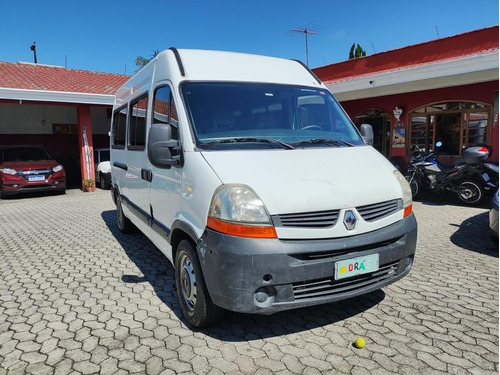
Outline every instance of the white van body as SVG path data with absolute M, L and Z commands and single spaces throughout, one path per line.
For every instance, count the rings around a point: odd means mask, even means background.
M 201 326 L 212 323 L 219 308 L 242 312 L 268 314 L 287 309 L 330 302 L 370 292 L 397 280 L 409 273 L 415 251 L 417 224 L 411 209 L 411 193 L 404 179 L 382 155 L 362 141 L 361 136 L 324 86 L 310 71 L 297 61 L 237 53 L 170 49 L 160 53 L 117 91 L 113 113 L 111 139 L 112 192 L 117 208 L 119 228 L 125 232 L 129 221 L 142 231 L 165 255 L 176 269 L 177 287 L 184 313 L 192 325 Z M 346 134 L 343 140 L 316 139 L 314 134 L 329 134 L 326 125 L 308 124 L 306 119 L 314 117 L 326 124 L 331 118 L 331 127 Z M 254 135 L 259 132 L 247 124 L 250 119 L 258 120 L 263 133 L 271 131 L 286 135 L 280 139 Z M 160 143 L 169 150 L 173 158 L 167 166 L 155 158 Z M 227 106 L 242 102 L 242 109 L 218 110 L 224 106 L 223 92 L 238 93 L 241 88 L 241 95 L 228 95 Z M 265 101 L 270 100 L 268 107 L 245 108 L 253 99 Z M 293 130 L 283 128 L 287 114 L 295 113 Z M 359 263 L 373 266 L 371 273 L 364 269 L 344 276 Z M 173 143 L 157 138 L 168 127 L 168 133 L 176 134 Z M 296 108 L 284 111 L 288 101 L 277 102 L 282 98 L 293 97 Z M 179 260 L 178 247 L 190 247 Z M 216 137 L 219 132 L 236 135 Z M 234 220 L 218 214 L 244 218 Z

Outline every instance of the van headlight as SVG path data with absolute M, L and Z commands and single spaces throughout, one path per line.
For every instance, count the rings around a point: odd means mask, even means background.
M 401 187 L 403 194 L 404 217 L 408 216 L 412 211 L 412 192 L 410 187 L 406 179 L 398 170 L 394 170 L 393 173 L 397 179 Z
M 222 185 L 216 189 L 211 202 L 208 215 L 207 226 L 212 229 L 227 234 L 244 237 L 249 237 L 272 238 L 276 237 L 276 233 L 270 217 L 263 202 L 251 188 L 245 185 L 232 184 Z
M 58 172 L 64 169 L 62 165 L 58 165 L 53 168 L 53 172 Z

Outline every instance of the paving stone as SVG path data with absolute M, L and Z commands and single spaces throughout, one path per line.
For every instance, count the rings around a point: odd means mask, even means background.
M 478 374 L 498 373 L 498 248 L 484 234 L 487 223 L 487 209 L 414 202 L 414 210 L 419 222 L 419 234 L 415 263 L 410 275 L 380 291 L 345 301 L 266 316 L 228 313 L 218 326 L 192 331 L 180 317 L 180 308 L 176 293 L 173 269 L 164 256 L 140 232 L 124 235 L 117 231 L 114 207 L 107 191 L 86 194 L 69 190 L 66 195 L 0 200 L 0 291 L 0 374 L 8 367 L 8 374 L 73 374 L 86 373 L 119 374 L 141 373 L 156 374 L 363 374 Z M 359 336 L 366 337 L 366 349 L 353 349 L 352 342 Z

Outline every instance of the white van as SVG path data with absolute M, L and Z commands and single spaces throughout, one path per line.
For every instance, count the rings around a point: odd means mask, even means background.
M 298 61 L 235 53 L 194 50 L 177 50 L 173 48 L 162 52 L 118 90 L 113 112 L 111 141 L 112 195 L 117 207 L 117 224 L 122 233 L 136 226 L 160 249 L 174 266 L 178 294 L 183 313 L 192 325 L 199 327 L 214 323 L 225 309 L 248 313 L 269 314 L 283 310 L 331 302 L 374 291 L 405 276 L 411 268 L 416 246 L 417 224 L 412 211 L 411 192 L 405 178 L 380 154 L 368 144 L 371 126 L 362 126 L 363 138 L 332 95 L 313 73 Z

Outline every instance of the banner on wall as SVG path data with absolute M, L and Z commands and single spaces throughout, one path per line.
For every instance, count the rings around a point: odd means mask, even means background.
M 396 126 L 393 131 L 392 148 L 405 148 L 406 140 L 406 129 L 403 124 L 403 126 Z

